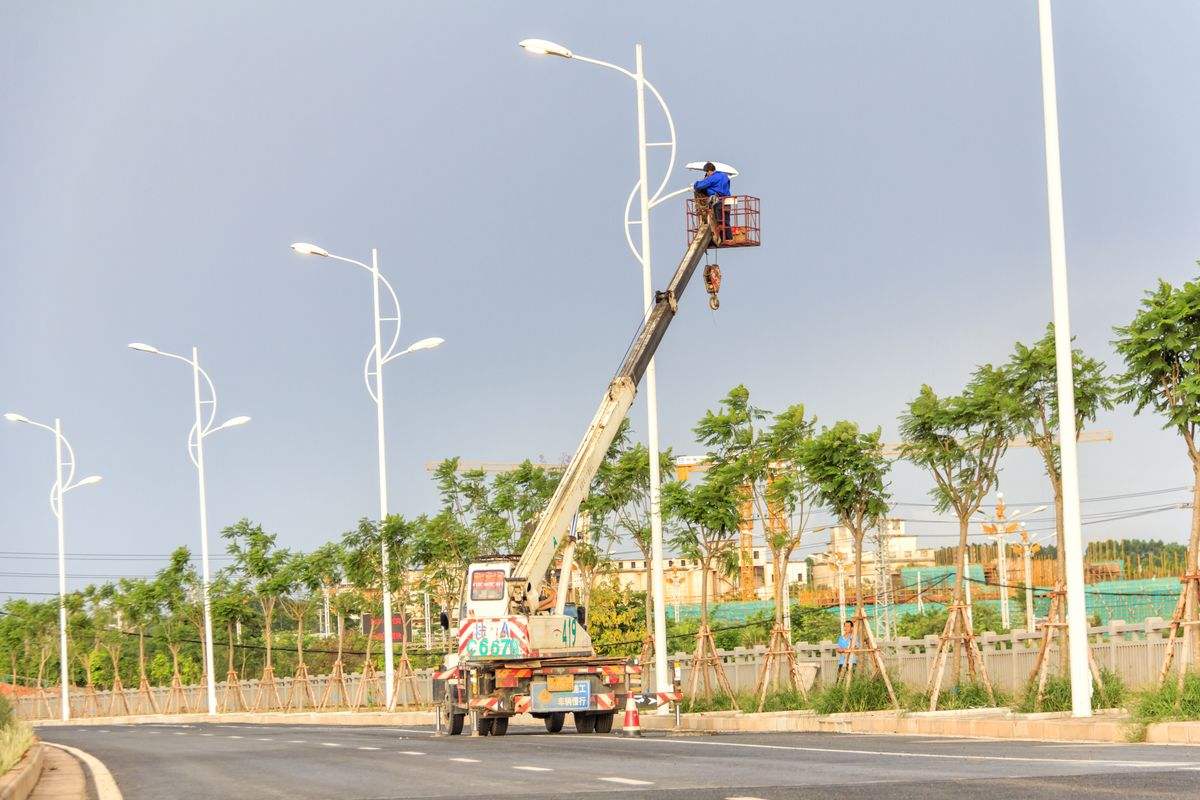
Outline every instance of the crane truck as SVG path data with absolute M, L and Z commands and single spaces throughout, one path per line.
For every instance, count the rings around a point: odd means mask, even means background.
M 471 715 L 473 734 L 504 736 L 511 716 L 526 712 L 543 720 L 548 733 L 561 732 L 568 712 L 578 733 L 609 733 L 616 713 L 640 687 L 640 668 L 623 657 L 597 657 L 586 627 L 586 609 L 568 607 L 566 600 L 574 550 L 571 524 L 618 430 L 635 399 L 637 387 L 678 309 L 678 302 L 707 249 L 714 243 L 711 217 L 699 222 L 666 290 L 656 292 L 653 306 L 645 316 L 620 366 L 605 389 L 598 408 L 520 557 L 490 557 L 469 564 L 460 603 L 456 645 L 434 676 L 433 691 L 442 729 L 452 735 L 462 733 L 466 716 Z M 551 596 L 548 585 L 554 560 L 562 552 L 558 586 Z M 449 632 L 449 615 L 443 610 L 440 623 Z

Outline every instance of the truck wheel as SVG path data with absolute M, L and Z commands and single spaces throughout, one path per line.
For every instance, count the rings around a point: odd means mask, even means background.
M 491 732 L 493 736 L 504 736 L 507 732 L 509 724 L 509 717 L 499 717 L 493 719 L 492 730 Z
M 606 734 L 611 732 L 615 715 L 615 713 L 599 714 L 594 717 L 595 733 Z
M 450 713 L 446 707 L 442 705 L 440 712 L 442 718 L 443 726 L 449 735 L 461 735 L 464 725 L 465 714 L 460 714 Z
M 577 733 L 583 734 L 587 734 L 595 732 L 596 724 L 596 716 L 590 713 L 573 712 L 574 722 Z
M 494 718 L 486 718 L 480 717 L 478 721 L 479 723 L 479 735 L 484 736 L 492 735 L 493 729 Z
M 547 733 L 559 733 L 563 729 L 565 721 L 565 712 L 559 712 L 548 714 L 543 719 Z

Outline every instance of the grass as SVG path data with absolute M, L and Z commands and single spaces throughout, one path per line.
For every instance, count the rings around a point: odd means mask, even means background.
M 1135 720 L 1143 725 L 1158 722 L 1180 720 L 1200 720 L 1200 673 L 1190 672 L 1185 675 L 1183 691 L 1178 692 L 1176 676 L 1172 675 L 1158 688 L 1144 691 L 1136 694 L 1130 709 Z
M 812 694 L 812 708 L 820 714 L 882 710 L 894 708 L 883 680 L 877 676 L 865 676 L 855 673 L 848 687 L 838 684 L 817 688 Z M 893 685 L 903 704 L 905 689 L 893 681 Z
M 762 711 L 767 712 L 806 709 L 812 706 L 799 692 L 787 690 L 768 693 Z M 684 713 L 695 713 L 733 710 L 733 701 L 727 694 L 714 694 L 711 698 L 696 697 L 684 699 L 683 708 Z M 752 692 L 743 692 L 736 696 L 737 706 L 742 712 L 757 712 L 757 698 Z
M 1070 711 L 1072 707 L 1070 681 L 1065 677 L 1048 677 L 1041 705 L 1037 707 L 1036 700 L 1037 685 L 1035 681 L 1029 681 L 1013 710 L 1021 713 Z M 1093 709 L 1106 708 L 1119 708 L 1123 706 L 1129 693 L 1124 683 L 1119 676 L 1108 670 L 1101 670 L 1103 691 L 1093 683 L 1092 704 Z
M 937 710 L 964 710 L 968 709 L 1002 707 L 1009 705 L 1012 698 L 1000 690 L 994 690 L 994 702 L 990 699 L 986 688 L 982 682 L 970 681 L 965 683 L 943 687 L 938 696 Z M 916 692 L 905 687 L 901 698 L 903 705 L 910 711 L 928 711 L 930 695 L 924 692 Z
M 19 761 L 32 742 L 33 736 L 31 728 L 23 722 L 14 716 L 11 705 L 5 696 L 0 695 L 0 774 L 6 772 Z

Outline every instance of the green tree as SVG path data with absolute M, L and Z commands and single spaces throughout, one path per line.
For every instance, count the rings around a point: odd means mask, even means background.
M 1040 455 L 1053 493 L 1056 522 L 1056 546 L 1059 580 L 1065 580 L 1064 538 L 1060 449 L 1057 443 L 1060 437 L 1054 326 L 1051 322 L 1042 338 L 1029 347 L 1017 341 L 1013 354 L 1003 369 L 1004 382 L 1013 399 L 1012 414 L 1017 427 Z M 1081 433 L 1085 424 L 1094 421 L 1099 411 L 1113 409 L 1114 382 L 1105 372 L 1105 363 L 1087 356 L 1076 347 L 1072 350 L 1076 436 Z
M 154 589 L 160 612 L 158 627 L 170 653 L 173 675 L 182 681 L 181 664 L 181 647 L 193 623 L 188 614 L 189 589 L 194 583 L 194 571 L 190 563 L 190 551 L 185 547 L 179 547 L 172 552 L 167 566 L 160 570 L 154 578 Z
M 890 496 L 886 482 L 891 463 L 883 456 L 880 430 L 864 434 L 854 422 L 840 421 L 831 427 L 825 427 L 800 452 L 802 465 L 816 489 L 816 497 L 819 503 L 831 512 L 852 535 L 855 545 L 856 616 L 862 612 L 862 563 L 863 541 L 867 529 L 878 525 L 888 511 Z
M 264 644 L 266 648 L 264 670 L 273 672 L 273 659 L 272 655 L 274 614 L 279 599 L 287 593 L 289 585 L 285 567 L 289 557 L 289 551 L 276 547 L 277 535 L 266 533 L 260 525 L 244 518 L 222 531 L 222 537 L 228 542 L 227 550 L 234 559 L 236 569 L 246 580 L 262 611 Z
M 665 485 L 662 491 L 662 504 L 664 515 L 670 518 L 675 531 L 670 541 L 671 546 L 681 555 L 699 563 L 701 571 L 701 631 L 709 626 L 708 577 L 710 573 L 729 575 L 737 570 L 737 538 L 739 519 L 739 476 L 734 471 L 709 470 L 699 485 L 691 486 L 684 482 L 672 482 Z
M 1156 289 L 1146 294 L 1133 320 L 1128 325 L 1116 327 L 1113 344 L 1125 363 L 1125 370 L 1118 378 L 1118 401 L 1135 405 L 1135 415 L 1149 409 L 1164 417 L 1164 427 L 1175 430 L 1182 439 L 1193 470 L 1192 516 L 1185 574 L 1194 575 L 1200 570 L 1200 444 L 1197 440 L 1197 427 L 1200 423 L 1200 282 L 1186 282 L 1177 288 L 1161 279 Z M 1180 662 L 1180 681 L 1187 667 L 1200 667 L 1200 649 L 1197 645 L 1196 624 L 1183 625 L 1184 652 Z M 1192 580 L 1182 586 L 1183 619 L 1194 624 L 1200 617 L 1200 581 Z
M 327 568 L 332 565 L 324 563 L 324 554 L 307 554 L 300 552 L 290 552 L 282 568 L 281 581 L 288 586 L 288 591 L 281 596 L 281 603 L 285 612 L 296 625 L 297 672 L 304 667 L 303 643 L 304 639 L 304 622 L 320 598 L 318 593 L 323 587 Z
M 139 687 L 148 681 L 145 643 L 147 629 L 157 622 L 159 607 L 154 585 L 148 580 L 141 578 L 123 578 L 119 582 L 115 600 L 116 605 L 126 626 L 136 632 L 138 639 L 138 665 Z

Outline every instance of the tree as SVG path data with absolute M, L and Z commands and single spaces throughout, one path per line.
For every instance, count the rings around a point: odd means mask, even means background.
M 235 568 L 246 580 L 263 613 L 263 635 L 266 652 L 258 705 L 270 708 L 282 705 L 274 680 L 272 649 L 274 613 L 279 599 L 288 592 L 288 577 L 284 569 L 289 557 L 289 552 L 276 546 L 277 534 L 267 534 L 260 525 L 245 518 L 222 530 L 222 537 L 228 542 L 227 551 L 234 559 Z
M 280 598 L 284 611 L 296 623 L 296 641 L 297 661 L 287 708 L 299 707 L 306 698 L 310 707 L 316 707 L 316 700 L 309 682 L 303 651 L 304 633 L 304 621 L 318 601 L 317 592 L 322 588 L 327 564 L 313 554 L 305 554 L 301 552 L 290 552 L 283 565 L 281 579 L 289 590 Z
M 1012 415 L 1017 427 L 1040 455 L 1053 492 L 1056 521 L 1056 544 L 1059 581 L 1065 580 L 1065 569 L 1061 463 L 1058 442 L 1060 438 L 1054 327 L 1051 322 L 1042 338 L 1029 347 L 1017 341 L 1011 358 L 1003 368 L 1003 379 L 1013 401 Z M 1085 423 L 1094 421 L 1099 411 L 1113 409 L 1114 381 L 1105 374 L 1105 363 L 1087 356 L 1078 348 L 1072 350 L 1076 435 L 1082 432 Z
M 887 488 L 887 477 L 891 463 L 883 456 L 880 430 L 864 434 L 854 422 L 840 421 L 831 427 L 826 427 L 801 449 L 801 463 L 810 481 L 815 485 L 817 501 L 832 513 L 851 534 L 855 545 L 855 612 L 852 638 L 870 653 L 895 705 L 899 707 L 881 656 L 873 644 L 873 639 L 863 611 L 862 572 L 863 539 L 868 528 L 877 526 L 884 519 L 889 507 L 890 494 Z M 852 655 L 845 676 L 843 704 L 847 702 L 855 661 Z
M 707 583 L 710 570 L 728 574 L 736 569 L 737 561 L 736 539 L 740 519 L 739 504 L 740 475 L 735 471 L 717 469 L 709 471 L 702 482 L 693 487 L 683 482 L 671 482 L 663 487 L 662 502 L 664 515 L 670 519 L 676 531 L 670 542 L 678 553 L 699 563 L 701 571 L 701 615 L 692 664 L 690 696 L 696 696 L 703 675 L 704 697 L 710 697 L 712 689 L 709 678 L 709 669 L 715 672 L 717 686 L 735 703 L 733 690 L 724 671 L 709 624 L 709 616 Z
M 145 642 L 147 629 L 156 623 L 159 609 L 154 585 L 148 580 L 141 578 L 132 579 L 123 578 L 119 581 L 116 599 L 116 605 L 126 626 L 131 627 L 138 635 L 138 671 L 139 683 L 138 694 L 153 712 L 157 707 L 149 688 Z
M 803 466 L 804 452 L 811 445 L 817 420 L 806 418 L 804 406 L 796 404 L 775 415 L 765 439 L 766 459 L 768 463 L 768 481 L 765 494 L 768 515 L 764 529 L 765 542 L 772 553 L 776 626 L 782 627 L 784 606 L 792 602 L 787 591 L 787 567 L 808 526 L 816 501 L 818 488 Z
M 189 627 L 193 624 L 188 614 L 188 587 L 195 584 L 195 574 L 190 562 L 191 556 L 187 547 L 178 547 L 170 554 L 168 565 L 155 574 L 154 591 L 159 609 L 158 627 L 167 644 L 172 664 L 171 687 L 163 712 L 169 713 L 173 710 L 189 711 L 181 672 L 181 648 Z M 114 671 L 117 665 L 114 658 Z
M 413 545 L 415 562 L 423 566 L 423 588 L 428 591 L 440 608 L 449 612 L 451 617 L 457 617 L 459 603 L 469 563 L 479 556 L 482 549 L 481 540 L 471 528 L 461 520 L 450 503 L 444 506 L 441 512 L 430 518 L 418 529 Z
M 1178 288 L 1161 279 L 1156 289 L 1146 294 L 1133 320 L 1127 325 L 1114 328 L 1116 336 L 1113 345 L 1125 362 L 1125 370 L 1118 378 L 1118 402 L 1134 403 L 1136 415 L 1149 408 L 1165 418 L 1164 427 L 1174 429 L 1182 438 L 1193 472 L 1192 517 L 1187 555 L 1179 602 L 1173 616 L 1166 656 L 1160 675 L 1160 683 L 1169 671 L 1174 651 L 1173 643 L 1181 626 L 1183 634 L 1183 655 L 1179 663 L 1179 683 L 1181 690 L 1185 670 L 1200 667 L 1200 651 L 1196 629 L 1200 614 L 1200 492 L 1200 443 L 1197 439 L 1197 427 L 1200 423 L 1200 282 L 1187 282 Z

